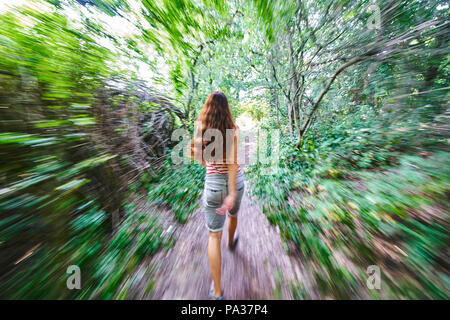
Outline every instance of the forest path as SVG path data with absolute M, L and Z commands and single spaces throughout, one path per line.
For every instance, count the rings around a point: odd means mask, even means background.
M 272 226 L 261 211 L 257 203 L 253 203 L 246 193 L 243 198 L 239 213 L 238 228 L 239 240 L 235 251 L 230 251 L 227 246 L 228 228 L 224 228 L 222 240 L 222 287 L 224 291 L 224 299 L 230 300 L 263 299 L 293 299 L 290 283 L 299 284 L 303 277 L 300 263 L 285 250 L 277 227 Z M 208 232 L 206 228 L 202 208 L 194 212 L 187 223 L 180 229 L 174 246 L 168 251 L 160 251 L 153 259 L 157 271 L 153 288 L 147 299 L 189 299 L 200 300 L 207 299 L 211 281 L 207 254 Z

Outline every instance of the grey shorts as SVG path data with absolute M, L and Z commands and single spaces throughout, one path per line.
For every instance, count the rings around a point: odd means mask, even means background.
M 224 200 L 228 193 L 228 174 L 210 174 L 205 176 L 205 185 L 202 200 L 205 214 L 206 224 L 209 231 L 215 232 L 222 231 L 226 217 L 226 215 L 218 215 L 215 210 L 221 207 Z M 231 216 L 236 216 L 238 212 L 243 195 L 245 186 L 243 173 L 239 172 L 237 175 L 237 199 L 234 207 L 228 214 Z

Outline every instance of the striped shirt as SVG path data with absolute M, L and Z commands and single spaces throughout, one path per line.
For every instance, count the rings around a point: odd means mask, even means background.
M 206 162 L 206 174 L 228 174 L 228 168 L 227 164 L 224 163 L 220 163 Z M 241 172 L 241 168 L 242 167 L 238 166 L 237 171 L 237 173 Z

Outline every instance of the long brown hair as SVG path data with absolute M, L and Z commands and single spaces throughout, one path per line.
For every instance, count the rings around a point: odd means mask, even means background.
M 231 112 L 229 107 L 228 100 L 225 95 L 225 94 L 219 91 L 215 91 L 209 95 L 196 121 L 198 126 L 200 127 L 198 131 L 194 133 L 194 139 L 200 139 L 202 140 L 201 144 L 202 148 L 201 152 L 202 156 L 206 146 L 214 141 L 207 141 L 203 140 L 205 131 L 209 129 L 217 129 L 222 133 L 223 141 L 223 160 L 227 157 L 226 151 L 228 145 L 226 140 L 227 136 L 226 132 L 228 128 L 236 131 L 237 127 L 233 120 Z M 195 151 L 194 140 L 191 145 L 191 150 Z

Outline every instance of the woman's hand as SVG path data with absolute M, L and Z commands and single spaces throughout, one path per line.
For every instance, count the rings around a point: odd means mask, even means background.
M 229 195 L 226 196 L 221 207 L 217 209 L 216 208 L 216 213 L 220 215 L 225 215 L 228 210 L 228 212 L 230 211 L 234 208 L 236 201 L 237 196 L 229 194 Z

